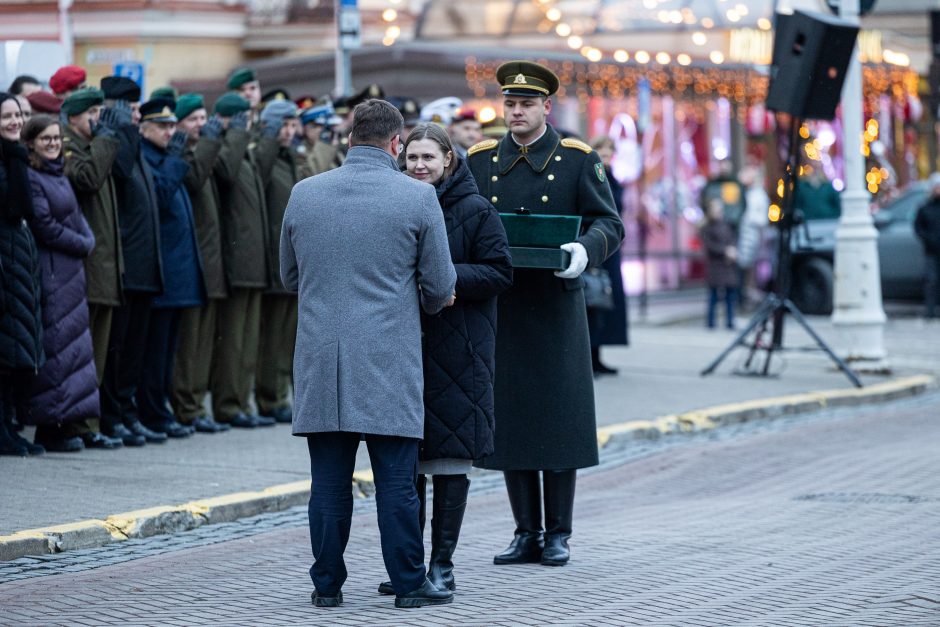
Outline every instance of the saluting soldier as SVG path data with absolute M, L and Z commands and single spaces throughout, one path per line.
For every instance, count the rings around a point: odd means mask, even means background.
M 495 393 L 495 453 L 477 463 L 481 467 L 503 471 L 516 527 L 515 537 L 507 549 L 494 557 L 494 564 L 538 563 L 563 566 L 568 560 L 577 469 L 598 464 L 598 454 L 590 345 L 581 274 L 587 267 L 598 267 L 620 244 L 624 233 L 599 156 L 582 141 L 563 138 L 546 122 L 559 81 L 552 71 L 536 63 L 513 61 L 501 65 L 496 73 L 504 98 L 504 113 L 510 132 L 500 140 L 487 139 L 468 149 L 468 162 L 482 193 L 503 213 L 525 208 L 534 214 L 574 215 L 582 218 L 581 233 L 577 240 L 560 247 L 570 253 L 570 267 L 558 272 L 541 269 L 514 269 L 514 286 L 499 297 Z M 544 535 L 540 487 L 544 488 Z

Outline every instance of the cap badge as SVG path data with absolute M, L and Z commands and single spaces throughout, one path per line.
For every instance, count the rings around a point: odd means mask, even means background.
M 526 77 L 521 73 L 519 73 L 514 79 L 513 83 L 516 84 L 527 84 Z
M 168 117 L 173 115 L 173 111 L 171 111 L 169 107 L 165 106 L 163 109 L 161 113 L 162 116 L 168 116 Z

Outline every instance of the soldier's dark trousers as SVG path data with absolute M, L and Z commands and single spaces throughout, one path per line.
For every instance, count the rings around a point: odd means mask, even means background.
M 216 335 L 218 308 L 218 300 L 209 300 L 205 306 L 184 309 L 181 315 L 179 345 L 177 351 L 173 377 L 172 404 L 178 420 L 188 424 L 198 417 L 207 414 L 204 403 L 209 390 Z
M 249 403 L 257 362 L 262 294 L 261 289 L 234 288 L 228 298 L 218 303 L 217 330 L 211 384 L 214 419 L 221 422 L 229 421 L 238 414 L 251 415 Z
M 255 385 L 255 398 L 260 415 L 269 415 L 273 410 L 290 406 L 289 398 L 298 318 L 297 297 L 293 295 L 266 294 L 262 297 L 260 339 Z
M 89 315 L 89 326 L 92 339 L 94 359 L 98 386 L 102 384 L 104 376 L 109 349 L 110 336 L 114 312 L 115 308 L 113 306 L 88 303 Z
M 125 304 L 114 311 L 108 348 L 108 354 L 104 377 L 100 390 L 102 420 L 112 425 L 139 420 L 136 396 L 142 364 L 146 356 L 144 351 L 151 311 L 152 295 L 148 293 L 125 291 Z
M 404 595 L 422 586 L 426 577 L 423 542 L 419 522 L 419 501 L 415 485 L 418 461 L 418 440 L 400 437 L 365 434 L 376 488 L 376 503 L 383 559 L 396 595 Z M 343 556 L 349 537 L 353 507 L 353 497 L 350 488 L 361 434 L 344 432 L 310 434 L 307 439 L 311 463 L 312 486 L 309 507 L 310 534 L 314 563 L 309 572 L 315 588 L 322 595 L 331 596 L 340 591 L 348 575 Z
M 169 406 L 169 397 L 172 386 L 173 370 L 178 343 L 182 308 L 154 308 L 151 313 L 145 347 L 146 359 L 141 370 L 141 377 L 137 392 L 137 398 L 141 422 L 149 427 L 176 420 Z

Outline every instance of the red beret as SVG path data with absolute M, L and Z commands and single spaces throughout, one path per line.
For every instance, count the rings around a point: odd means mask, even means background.
M 471 109 L 460 109 L 454 116 L 451 123 L 458 123 L 458 122 L 471 120 L 476 121 L 476 114 L 475 110 Z
M 27 98 L 31 105 L 34 112 L 38 113 L 57 114 L 61 111 L 61 106 L 62 102 L 60 98 L 46 91 L 43 90 L 30 94 Z
M 64 66 L 56 71 L 50 79 L 49 83 L 51 88 L 55 94 L 61 94 L 76 89 L 86 81 L 86 71 L 82 68 L 78 66 Z

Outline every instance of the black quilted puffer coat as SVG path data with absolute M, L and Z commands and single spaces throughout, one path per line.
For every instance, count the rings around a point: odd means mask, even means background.
M 456 304 L 433 316 L 423 315 L 422 322 L 424 335 L 425 433 L 420 452 L 421 460 L 451 458 L 474 460 L 493 453 L 494 419 L 494 387 L 497 296 L 512 285 L 512 266 L 506 234 L 495 208 L 478 193 L 478 188 L 465 162 L 460 160 L 454 173 L 437 186 L 438 197 L 444 214 L 452 260 L 457 273 Z
M 17 371 L 35 373 L 43 364 L 40 269 L 36 244 L 27 224 L 26 220 L 32 217 L 33 211 L 29 188 L 26 152 L 23 146 L 0 139 L 0 380 L 8 373 Z

